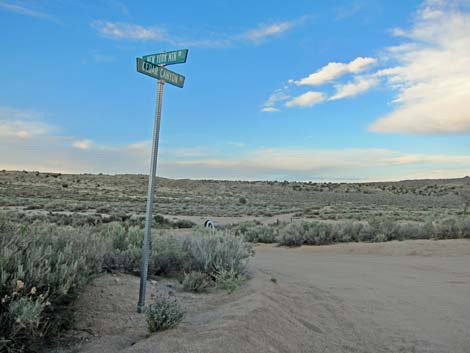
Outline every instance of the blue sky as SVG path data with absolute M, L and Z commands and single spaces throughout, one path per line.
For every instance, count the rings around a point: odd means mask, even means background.
M 170 2 L 101 0 L 97 1 L 76 1 L 66 0 L 30 1 L 0 0 L 0 168 L 67 172 L 148 173 L 156 81 L 135 71 L 135 57 L 162 51 L 189 48 L 188 62 L 170 68 L 187 77 L 184 89 L 165 84 L 158 175 L 176 178 L 327 180 L 332 181 L 393 180 L 415 178 L 461 177 L 470 174 L 469 138 L 470 126 L 470 1 L 382 1 L 363 0 L 341 1 L 186 1 Z

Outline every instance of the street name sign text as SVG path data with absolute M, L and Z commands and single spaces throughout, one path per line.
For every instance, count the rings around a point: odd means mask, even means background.
M 137 71 L 152 77 L 166 81 L 166 82 L 181 88 L 183 88 L 184 84 L 185 78 L 184 76 L 176 73 L 163 67 L 153 64 L 144 60 L 140 58 L 137 58 Z
M 185 63 L 187 58 L 188 49 L 183 49 L 179 50 L 160 53 L 142 56 L 142 59 L 157 65 L 171 65 L 176 64 Z

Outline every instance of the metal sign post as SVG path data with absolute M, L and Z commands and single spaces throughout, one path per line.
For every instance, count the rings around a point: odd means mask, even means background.
M 152 150 L 148 186 L 148 190 L 146 212 L 146 216 L 142 249 L 141 270 L 141 274 L 137 312 L 142 314 L 145 310 L 145 305 L 146 285 L 148 274 L 149 254 L 151 238 L 152 215 L 156 176 L 158 149 L 160 128 L 162 104 L 163 90 L 165 82 L 183 88 L 185 77 L 164 68 L 163 65 L 168 65 L 182 63 L 186 61 L 187 49 L 173 52 L 156 54 L 152 54 L 152 61 L 159 62 L 160 66 L 139 58 L 136 59 L 137 67 L 137 71 L 147 75 L 158 79 L 157 86 L 155 118 L 153 135 Z
M 146 214 L 142 252 L 141 267 L 141 276 L 139 294 L 139 298 L 137 308 L 137 312 L 142 313 L 145 307 L 145 301 L 146 285 L 148 274 L 149 250 L 149 244 L 151 236 L 152 216 L 157 164 L 158 151 L 159 137 L 161 117 L 162 101 L 164 82 L 163 80 L 159 80 L 157 84 L 157 90 L 154 129 L 153 136 L 151 160 L 148 187 Z

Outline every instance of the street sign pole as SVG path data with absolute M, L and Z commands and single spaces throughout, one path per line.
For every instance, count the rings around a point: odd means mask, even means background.
M 156 176 L 158 150 L 160 127 L 163 90 L 165 81 L 161 80 L 157 80 L 157 87 L 155 117 L 153 137 L 151 162 L 148 185 L 148 189 L 146 213 L 146 217 L 142 250 L 141 269 L 141 274 L 138 305 L 137 306 L 137 312 L 140 313 L 144 312 L 145 306 L 146 285 L 148 274 L 149 250 L 149 245 L 151 238 L 152 215 Z
M 183 88 L 185 80 L 184 76 L 163 67 L 169 65 L 185 63 L 187 58 L 188 50 L 186 49 L 179 50 L 154 54 L 146 55 L 141 58 L 136 58 L 136 68 L 138 72 L 157 79 L 158 80 L 157 87 L 155 116 L 151 158 L 149 178 L 144 236 L 142 247 L 141 274 L 139 292 L 139 297 L 137 307 L 137 312 L 142 314 L 145 310 L 145 305 L 146 287 L 148 275 L 149 255 L 151 247 L 151 235 L 152 219 L 153 203 L 155 188 L 158 151 L 163 91 L 165 82 L 180 88 Z

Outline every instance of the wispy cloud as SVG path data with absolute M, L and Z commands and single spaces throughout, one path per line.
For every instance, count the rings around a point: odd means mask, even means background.
M 372 65 L 376 64 L 377 59 L 369 57 L 359 57 L 348 63 L 331 62 L 326 65 L 308 76 L 297 81 L 294 82 L 299 85 L 321 85 L 332 81 L 344 75 L 352 73 L 352 74 L 356 74 L 366 70 Z
M 470 167 L 470 155 L 445 155 L 409 154 L 393 150 L 368 148 L 358 149 L 313 149 L 287 148 L 262 148 L 249 151 L 237 158 L 228 158 L 220 159 L 214 158 L 179 161 L 165 161 L 161 170 L 165 175 L 174 176 L 189 169 L 193 178 L 215 178 L 229 179 L 294 180 L 334 180 L 343 179 L 351 181 L 364 180 L 398 180 L 407 178 L 414 174 L 424 175 L 428 178 L 437 178 L 443 175 L 450 177 L 463 177 L 467 171 L 462 166 Z M 458 162 L 459 168 L 454 167 Z
M 168 41 L 167 37 L 165 33 L 161 28 L 153 27 L 146 27 L 134 24 L 128 23 L 104 21 L 96 20 L 91 23 L 91 26 L 95 29 L 102 35 L 109 38 L 118 39 L 127 39 L 149 41 Z
M 388 133 L 435 134 L 470 133 L 470 116 L 468 106 L 470 99 L 470 13 L 458 9 L 459 1 L 452 2 L 431 0 L 425 2 L 421 8 L 411 29 L 395 29 L 393 34 L 401 36 L 407 41 L 402 44 L 388 49 L 389 58 L 399 63 L 397 66 L 379 71 L 376 76 L 387 78 L 389 85 L 398 91 L 392 112 L 380 118 L 370 126 L 370 131 Z
M 379 82 L 379 78 L 372 76 L 368 77 L 356 76 L 353 81 L 345 84 L 341 84 L 335 85 L 336 92 L 333 96 L 328 99 L 330 100 L 336 100 L 345 98 L 352 97 L 365 92 L 371 88 L 376 86 Z
M 286 103 L 287 108 L 288 107 L 310 107 L 314 105 L 318 104 L 326 100 L 326 95 L 320 92 L 310 91 L 294 98 Z
M 266 101 L 263 106 L 262 110 L 260 111 L 271 113 L 275 112 L 279 112 L 280 110 L 274 106 L 279 102 L 284 101 L 289 99 L 290 97 L 286 92 L 286 87 L 280 89 L 276 89 Z
M 297 25 L 302 21 L 298 20 L 296 21 L 289 21 L 281 22 L 270 24 L 259 24 L 258 28 L 252 29 L 248 31 L 240 36 L 241 39 L 245 39 L 257 43 L 259 43 L 268 38 L 274 36 L 278 36 L 292 28 Z
M 361 180 L 402 179 L 411 175 L 423 175 L 427 177 L 455 177 L 464 176 L 464 172 L 470 170 L 470 155 L 426 154 L 408 153 L 385 149 L 372 148 L 352 149 L 320 149 L 287 147 L 275 148 L 268 147 L 251 149 L 240 142 L 230 142 L 237 148 L 236 153 L 228 153 L 211 146 L 190 146 L 176 149 L 162 148 L 159 163 L 159 175 L 176 178 L 195 178 L 285 180 L 336 180 L 341 179 L 353 181 Z M 55 135 L 56 130 L 44 123 L 37 112 L 1 107 L 0 112 L 0 169 L 21 169 L 75 173 L 93 172 L 98 173 L 147 173 L 151 146 L 151 142 L 146 140 L 123 145 L 115 145 L 101 144 L 90 139 Z
M 163 26 L 145 26 L 132 23 L 97 20 L 92 21 L 90 25 L 102 36 L 112 39 L 123 40 L 152 41 L 169 43 L 180 46 L 207 47 L 224 47 L 237 44 L 248 43 L 259 44 L 271 37 L 278 36 L 303 22 L 305 18 L 300 19 L 269 24 L 261 24 L 256 28 L 248 30 L 242 33 L 238 33 L 215 36 L 212 33 L 209 37 L 203 38 L 188 38 L 178 35 L 173 34 Z
M 211 146 L 197 146 L 177 150 L 161 149 L 158 175 L 176 178 L 193 178 L 263 180 L 340 180 L 395 180 L 418 176 L 430 178 L 465 176 L 470 168 L 470 155 L 418 154 L 410 154 L 392 150 L 371 148 L 355 149 L 341 149 L 277 148 L 238 149 L 237 155 L 223 156 Z M 86 140 L 74 140 L 70 138 L 59 138 L 49 134 L 40 134 L 23 140 L 15 136 L 2 137 L 0 141 L 0 169 L 35 170 L 74 173 L 147 173 L 151 146 L 148 140 L 120 146 L 104 145 Z
M 39 135 L 48 134 L 56 129 L 52 126 L 40 120 L 41 114 L 37 112 L 29 110 L 21 110 L 10 107 L 0 106 L 0 137 L 18 137 L 24 139 Z
M 85 150 L 89 149 L 92 145 L 92 141 L 87 139 L 83 140 L 77 140 L 72 143 L 72 146 L 79 149 Z
M 54 16 L 44 12 L 28 7 L 27 7 L 22 4 L 14 2 L 10 2 L 0 1 L 0 10 L 11 12 L 39 19 L 50 21 L 59 24 L 63 24 L 60 20 Z

